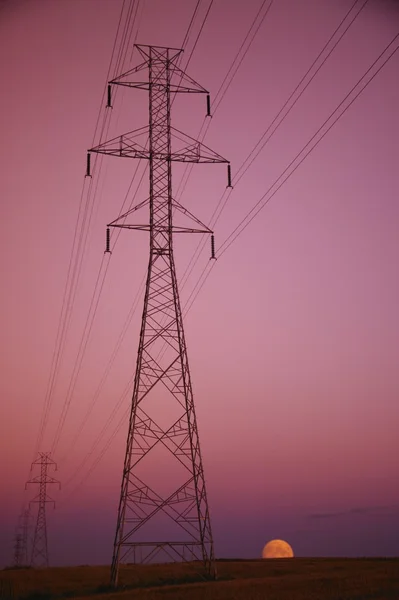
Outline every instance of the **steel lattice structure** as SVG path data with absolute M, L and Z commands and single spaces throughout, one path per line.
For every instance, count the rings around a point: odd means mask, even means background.
M 17 531 L 15 535 L 14 542 L 14 563 L 13 563 L 16 568 L 20 568 L 24 563 L 22 557 L 23 550 L 22 546 L 23 542 L 21 533 Z
M 40 475 L 29 480 L 25 485 L 32 484 L 39 485 L 39 493 L 29 504 L 38 504 L 38 508 L 36 524 L 33 539 L 31 562 L 31 566 L 44 567 L 48 567 L 49 564 L 48 555 L 47 525 L 46 520 L 46 505 L 51 502 L 55 507 L 55 503 L 47 494 L 47 485 L 52 484 L 61 484 L 57 480 L 48 475 L 48 471 L 50 467 L 57 469 L 56 463 L 50 457 L 50 453 L 43 453 L 39 452 L 39 456 L 32 464 L 31 470 L 36 466 L 40 466 Z
M 18 524 L 15 536 L 14 555 L 14 567 L 25 567 L 29 565 L 28 545 L 29 529 L 30 524 L 31 516 L 29 509 L 25 509 L 22 513 L 19 518 Z
M 176 93 L 209 93 L 176 66 L 181 50 L 169 48 L 137 45 L 143 63 L 111 81 L 110 84 L 149 90 L 149 126 L 112 139 L 89 150 L 86 175 L 90 175 L 90 152 L 148 160 L 150 169 L 150 197 L 107 226 L 150 231 L 150 254 L 126 448 L 111 572 L 111 582 L 117 586 L 120 563 L 128 561 L 149 562 L 162 556 L 179 561 L 202 561 L 207 576 L 215 576 L 213 542 L 198 432 L 173 252 L 173 233 L 211 233 L 213 232 L 172 198 L 172 162 L 227 163 L 230 185 L 230 166 L 226 160 L 202 144 L 171 127 L 171 96 Z M 149 224 L 127 223 L 129 215 L 149 204 Z M 175 224 L 174 219 L 178 212 L 192 227 Z M 107 252 L 111 240 L 107 229 Z M 209 94 L 206 102 L 210 116 Z M 111 106 L 109 86 L 108 105 Z M 166 474 L 159 476 L 159 468 Z
M 22 512 L 21 518 L 21 523 L 20 525 L 22 533 L 22 565 L 29 565 L 29 532 L 31 524 L 31 520 L 32 516 L 30 512 L 29 507 Z

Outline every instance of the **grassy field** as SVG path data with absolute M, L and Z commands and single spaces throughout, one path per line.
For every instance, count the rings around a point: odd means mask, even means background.
M 180 600 L 333 600 L 399 600 L 399 559 L 309 559 L 296 558 L 258 561 L 217 561 L 218 580 L 210 582 L 201 580 L 194 564 L 148 565 L 150 566 L 134 565 L 121 567 L 120 586 L 116 592 L 108 587 L 109 568 L 84 566 L 79 567 L 17 570 L 8 569 L 0 572 L 0 595 L 1 599 L 42 600 L 73 598 L 108 600 L 127 600 L 132 599 L 155 600 L 161 599 Z

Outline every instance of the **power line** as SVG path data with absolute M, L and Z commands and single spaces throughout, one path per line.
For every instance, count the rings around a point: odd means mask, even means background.
M 215 0 L 211 0 L 204 18 L 199 30 L 197 37 L 192 48 L 188 59 L 185 65 L 184 69 L 187 69 L 197 45 L 200 38 L 206 22 L 209 16 L 210 11 Z M 195 13 L 197 8 L 196 6 Z
M 60 364 L 65 345 L 66 333 L 69 326 L 71 314 L 71 307 L 74 291 L 77 269 L 77 255 L 82 245 L 83 235 L 89 207 L 89 198 L 87 195 L 83 216 L 81 216 L 84 192 L 83 188 L 73 243 L 64 292 L 60 317 L 57 331 L 55 347 L 54 348 L 45 398 L 35 450 L 36 455 L 43 438 L 53 400 L 53 395 Z
M 363 10 L 369 0 L 365 0 L 363 4 L 352 20 L 341 35 L 303 88 L 293 102 L 266 140 L 262 142 L 278 119 L 300 88 L 317 63 L 348 17 L 360 0 L 355 0 L 351 7 L 339 24 L 293 91 L 273 120 L 263 133 L 258 141 L 238 169 L 233 181 L 235 186 L 239 183 L 250 167 L 294 107 L 298 101 L 344 36 Z M 233 191 L 233 187 L 224 191 L 219 200 L 216 207 L 213 212 L 210 221 L 210 226 L 212 230 L 220 218 L 228 202 Z M 187 266 L 183 275 L 183 285 L 187 281 L 198 261 L 206 241 L 204 235 L 199 242 Z
M 212 107 L 213 118 L 231 85 L 243 61 L 248 53 L 259 30 L 270 10 L 274 0 L 270 0 L 269 6 L 267 8 L 250 40 L 248 45 L 240 59 L 240 55 L 258 20 L 268 0 L 263 1 L 246 34 L 243 41 L 232 62 L 215 96 L 214 101 L 217 105 Z M 183 195 L 194 165 L 187 165 L 177 188 L 177 196 L 179 200 Z M 204 140 L 212 121 L 205 117 L 198 133 L 197 139 Z M 234 68 L 234 71 L 222 93 L 223 88 Z M 205 122 L 207 124 L 204 131 Z M 219 100 L 218 99 L 221 93 L 222 94 Z
M 134 377 L 131 377 L 118 401 L 113 408 L 112 411 L 104 425 L 99 434 L 94 441 L 88 453 L 84 457 L 69 479 L 64 483 L 66 488 L 74 478 L 75 479 L 83 469 L 87 462 L 93 454 L 100 443 L 104 438 L 111 424 L 128 395 L 131 390 L 131 387 L 133 383 Z
M 89 469 L 76 486 L 72 489 L 67 498 L 67 500 L 79 490 L 89 478 L 100 462 L 111 445 L 113 441 L 125 423 L 130 410 L 129 405 L 125 410 L 113 431 L 105 443 L 100 453 L 91 465 Z M 109 417 L 103 429 L 107 431 L 112 421 L 113 420 Z M 76 471 L 70 479 L 66 482 L 65 486 L 67 486 L 75 477 L 78 473 Z M 91 456 L 95 449 L 94 444 L 88 455 L 86 455 L 87 459 Z M 84 465 L 82 462 L 78 468 L 80 472 L 87 461 L 85 457 Z M 99 442 L 104 438 L 96 437 L 96 446 L 98 446 Z M 133 385 L 133 377 L 128 385 Z M 118 403 L 119 408 L 121 404 Z
M 100 104 L 92 141 L 92 145 L 96 144 L 95 143 L 98 127 L 105 103 L 107 92 L 107 83 L 110 78 L 110 76 L 112 69 L 112 65 L 114 58 L 116 50 L 117 42 L 122 22 L 122 18 L 124 13 L 124 8 L 127 0 L 123 0 L 122 8 L 120 14 L 116 33 L 111 54 L 111 58 L 109 64 L 107 72 L 106 81 L 104 88 L 103 95 Z
M 246 57 L 251 46 L 263 23 L 268 15 L 271 8 L 273 6 L 274 0 L 270 0 L 270 2 L 262 17 L 261 17 L 257 26 L 247 47 L 237 65 L 234 65 L 235 59 L 231 65 L 215 97 L 214 101 L 216 105 L 212 111 L 215 113 L 223 100 L 231 83 L 240 67 Z M 263 9 L 266 4 L 267 0 L 264 0 L 239 50 L 237 54 L 237 57 L 246 43 L 251 31 L 255 26 L 256 22 L 260 16 Z M 230 81 L 222 93 L 222 89 L 232 71 L 233 71 Z
M 181 48 L 185 48 L 189 38 L 194 22 L 196 18 L 199 7 L 202 0 L 197 0 L 190 22 L 185 34 L 183 41 L 181 45 Z
M 340 108 L 375 66 L 399 36 L 399 34 L 397 34 L 350 91 L 303 148 L 290 163 L 279 177 L 267 190 L 253 207 L 225 240 L 221 246 L 219 257 L 220 258 L 274 196 L 317 146 L 321 141 L 352 105 L 355 101 L 399 49 L 398 45 L 370 78 L 351 100 L 349 103 L 323 133 L 319 139 L 314 143 L 296 165 L 292 169 L 274 191 L 267 197 L 279 181 L 317 136 L 334 115 Z M 196 292 L 191 295 L 192 299 L 188 307 L 186 313 L 190 309 L 204 285 L 216 263 L 214 263 L 209 267 L 205 266 L 196 285 Z
M 70 323 L 73 306 L 83 258 L 82 244 L 85 249 L 87 238 L 85 232 L 87 220 L 91 221 L 92 210 L 90 206 L 92 186 L 92 178 L 87 185 L 86 176 L 83 183 L 73 241 L 63 296 L 54 349 L 51 362 L 50 371 L 35 449 L 34 456 L 36 456 L 44 435 L 50 410 L 53 402 L 53 395 L 65 345 L 67 331 Z M 121 11 L 114 41 L 111 59 L 108 70 L 110 74 L 115 53 L 126 1 L 124 0 Z M 95 128 L 94 139 L 97 131 L 101 112 L 101 107 L 100 109 Z M 103 133 L 108 116 L 108 112 L 106 112 L 102 129 Z
M 74 392 L 88 345 L 98 307 L 110 265 L 110 261 L 103 254 L 94 289 L 92 295 L 88 311 L 79 345 L 77 356 L 75 360 L 66 396 L 54 438 L 52 449 L 53 454 L 58 445 L 61 435 L 72 400 Z M 134 202 L 145 173 L 144 171 L 130 205 L 130 209 Z M 119 238 L 121 232 L 120 229 L 116 235 L 116 239 L 113 246 L 113 250 Z M 122 214 L 123 207 L 127 196 L 126 197 L 118 214 Z M 106 268 L 102 274 L 104 264 Z M 137 168 L 135 172 L 134 178 L 137 172 Z M 133 315 L 132 313 L 130 321 Z
M 260 211 L 270 200 L 281 187 L 291 176 L 331 129 L 340 119 L 381 70 L 397 51 L 399 46 L 395 48 L 385 61 L 381 65 L 377 70 L 357 93 L 349 103 L 314 144 L 310 148 L 295 167 L 289 173 L 278 186 L 276 190 L 263 202 L 266 197 L 277 184 L 280 179 L 290 168 L 308 147 L 336 113 L 350 97 L 355 90 L 364 80 L 375 66 L 389 49 L 399 36 L 399 32 L 386 47 L 358 81 L 351 89 L 345 97 L 330 115 L 302 149 L 289 164 L 277 180 L 268 189 L 262 196 L 254 206 L 240 222 L 224 241 L 221 246 L 219 256 L 222 256 L 227 249 L 233 242 L 246 228 L 254 218 Z
M 141 289 L 144 288 L 145 282 L 145 277 L 143 277 L 140 285 L 126 319 L 111 356 L 107 364 L 99 384 L 96 389 L 92 399 L 84 416 L 76 432 L 70 445 L 71 448 L 75 448 L 78 440 L 89 418 L 92 413 L 101 393 L 119 351 L 124 340 L 134 315 L 136 311 L 141 294 Z M 67 457 L 63 457 L 60 461 L 64 462 Z
M 359 2 L 359 0 L 356 0 L 352 6 L 309 68 L 276 116 L 262 135 L 240 168 L 235 181 L 236 185 L 240 181 L 259 154 L 270 140 L 274 134 L 281 125 L 307 89 L 344 36 L 359 16 L 369 1 L 365 0 L 359 10 L 354 16 L 317 68 L 293 102 L 276 127 L 263 143 L 262 142 L 278 119 L 300 88 L 303 83 L 319 60 L 346 20 L 352 11 Z M 255 157 L 251 156 L 256 152 Z M 249 165 L 244 166 L 249 161 Z
M 103 256 L 101 262 L 84 327 L 67 392 L 62 408 L 52 446 L 52 453 L 55 451 L 65 424 L 66 419 L 72 400 L 77 381 L 82 365 L 88 344 L 94 321 L 97 311 L 109 266 L 109 261 Z M 138 12 L 140 0 L 135 3 L 131 2 L 117 61 L 118 66 L 124 60 L 134 27 Z M 86 244 L 89 231 L 93 208 L 92 204 L 88 228 L 87 226 L 86 230 L 85 243 L 83 252 L 79 253 L 80 259 L 77 280 L 78 282 L 83 262 L 84 249 Z M 96 180 L 95 195 L 96 197 L 100 178 L 99 176 Z M 105 111 L 104 125 L 106 122 L 109 111 Z M 74 301 L 77 289 L 77 283 L 74 289 L 73 301 Z M 132 19 L 134 5 L 136 10 Z M 108 119 L 108 123 L 107 132 L 109 128 L 110 119 Z M 105 129 L 103 125 L 101 138 Z M 105 270 L 102 274 L 104 263 L 105 265 Z M 102 155 L 100 165 L 102 164 L 103 157 Z

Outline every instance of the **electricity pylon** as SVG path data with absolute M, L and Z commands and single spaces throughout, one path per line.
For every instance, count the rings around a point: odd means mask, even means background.
M 86 175 L 90 176 L 90 152 L 149 160 L 150 197 L 108 224 L 106 252 L 110 251 L 109 227 L 119 227 L 150 232 L 150 255 L 124 464 L 111 571 L 111 583 L 117 586 L 120 563 L 131 557 L 134 562 L 149 562 L 161 556 L 178 561 L 202 561 L 207 576 L 215 576 L 213 541 L 193 396 L 173 252 L 173 233 L 213 233 L 172 197 L 172 162 L 228 163 L 228 184 L 231 185 L 230 164 L 221 156 L 171 126 L 171 96 L 176 93 L 207 93 L 207 112 L 210 117 L 210 102 L 208 92 L 182 71 L 177 64 L 181 50 L 161 47 L 136 45 L 144 62 L 108 83 L 108 106 L 111 106 L 111 84 L 149 90 L 149 126 L 122 135 L 90 149 L 88 154 Z M 149 224 L 128 223 L 127 218 L 134 212 L 149 205 Z M 191 226 L 173 223 L 177 213 Z M 212 258 L 214 258 L 214 245 L 212 236 Z
M 35 484 L 39 485 L 39 493 L 30 503 L 38 503 L 37 519 L 33 539 L 31 562 L 32 566 L 45 567 L 49 566 L 48 555 L 47 524 L 46 523 L 46 504 L 51 503 L 55 506 L 55 502 L 47 495 L 47 485 L 52 484 L 58 484 L 60 487 L 60 482 L 48 475 L 48 468 L 53 467 L 57 470 L 56 463 L 50 457 L 50 453 L 43 453 L 39 452 L 39 456 L 32 464 L 31 471 L 34 466 L 40 466 L 40 475 L 29 480 L 26 484 Z
M 19 568 L 23 565 L 22 554 L 22 534 L 17 530 L 14 540 L 14 567 Z
M 31 516 L 29 509 L 25 509 L 19 517 L 18 524 L 15 537 L 14 554 L 14 567 L 25 567 L 29 565 L 28 546 L 29 535 L 29 531 Z

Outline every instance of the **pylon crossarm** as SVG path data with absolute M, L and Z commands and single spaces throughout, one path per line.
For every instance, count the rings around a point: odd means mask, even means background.
M 172 207 L 176 209 L 193 220 L 204 229 L 200 231 L 203 232 L 212 234 L 214 232 L 210 229 L 203 223 L 194 215 L 187 209 L 180 204 L 177 200 L 173 200 L 172 203 Z
M 186 74 L 178 67 L 174 65 L 173 68 L 173 78 L 180 78 L 179 83 L 170 82 L 170 93 L 200 93 L 209 94 L 208 90 L 204 88 L 193 79 Z M 133 76 L 147 69 L 147 63 L 142 63 L 142 64 L 127 72 L 110 81 L 109 84 L 116 85 L 145 90 L 149 90 L 150 83 L 148 79 L 140 80 L 134 78 Z M 156 87 L 157 83 L 152 83 L 152 87 Z M 162 84 L 159 84 L 160 89 L 162 89 Z
M 188 157 L 191 155 L 196 157 L 196 161 L 193 158 L 192 162 L 213 163 L 228 163 L 229 161 L 198 140 L 179 130 L 171 126 L 171 133 L 172 145 L 174 140 L 177 140 L 183 144 L 184 144 L 183 148 L 173 154 L 177 156 L 181 156 L 181 159 L 177 158 L 171 158 L 171 160 L 183 160 L 184 156 L 184 151 L 187 150 Z M 184 161 L 189 163 L 189 158 Z
M 198 229 L 188 228 L 176 226 L 171 226 L 172 233 L 187 233 L 194 234 L 201 233 L 203 234 L 208 233 L 212 233 L 208 228 L 204 229 Z M 143 231 L 147 232 L 151 231 L 151 226 L 143 224 L 141 225 L 117 224 L 114 224 L 116 225 L 109 225 L 116 228 L 123 228 L 132 230 Z M 165 231 L 169 231 L 169 229 L 165 227 Z
M 157 86 L 156 77 L 151 82 L 150 78 L 143 80 L 136 80 L 133 76 L 140 72 L 147 71 L 149 59 L 155 63 L 164 61 L 163 50 L 167 50 L 169 54 L 168 59 L 170 66 L 170 74 L 169 88 L 171 93 L 209 93 L 207 90 L 177 66 L 177 60 L 182 53 L 181 49 L 162 48 L 158 47 L 159 51 L 153 49 L 154 47 L 139 45 L 135 45 L 145 61 L 137 66 L 111 80 L 109 84 L 122 85 L 135 88 L 148 90 Z M 158 84 L 161 91 L 164 85 L 162 81 Z M 178 79 L 180 83 L 174 83 L 173 79 Z
M 41 503 L 46 504 L 51 503 L 55 505 L 55 501 L 48 496 L 44 496 L 44 497 L 39 494 L 39 495 L 30 500 L 29 504 Z
M 127 71 L 113 79 L 108 82 L 110 84 L 117 84 L 124 85 L 123 79 L 141 71 L 145 70 L 147 71 L 148 66 L 146 60 L 135 67 Z
M 45 477 L 39 476 L 37 476 L 26 482 L 26 485 L 31 484 L 38 484 L 42 483 L 51 484 L 58 484 L 60 487 L 60 482 L 54 478 L 51 477 L 47 475 Z
M 113 221 L 108 224 L 107 227 L 115 226 L 119 221 L 125 219 L 131 214 L 149 204 L 149 198 L 147 198 L 135 206 L 134 206 L 125 213 L 119 216 Z
M 138 143 L 137 138 L 146 136 L 149 132 L 149 127 L 143 127 L 115 137 L 100 144 L 88 150 L 89 153 L 97 153 L 126 158 L 134 158 L 152 160 L 163 160 L 177 162 L 186 162 L 215 164 L 220 163 L 228 163 L 227 159 L 212 150 L 204 144 L 182 132 L 177 129 L 171 127 L 171 141 L 176 140 L 180 143 L 180 147 L 175 150 L 166 146 L 160 146 L 157 150 L 146 148 L 144 144 Z

